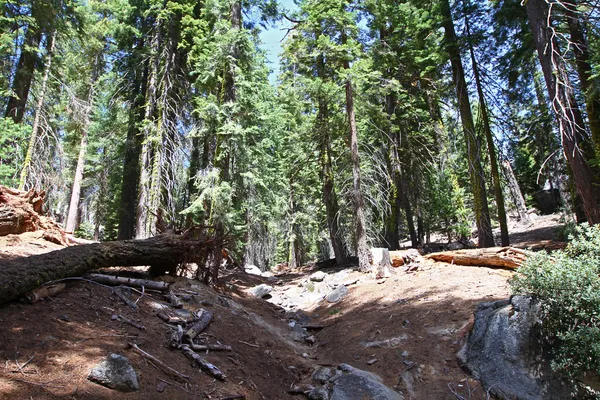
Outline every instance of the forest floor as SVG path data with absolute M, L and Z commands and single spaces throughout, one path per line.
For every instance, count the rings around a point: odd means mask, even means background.
M 307 267 L 271 277 L 254 276 L 238 271 L 222 275 L 216 292 L 193 280 L 164 276 L 180 291 L 186 290 L 198 293 L 183 307 L 182 315 L 203 308 L 211 311 L 215 318 L 202 336 L 207 343 L 221 343 L 233 346 L 232 352 L 211 352 L 204 357 L 222 369 L 228 379 L 222 383 L 200 371 L 179 351 L 170 349 L 166 343 L 172 329 L 154 315 L 166 303 L 156 294 L 151 293 L 138 301 L 139 310 L 132 310 L 104 287 L 80 281 L 70 282 L 64 292 L 36 304 L 13 302 L 0 307 L 0 399 L 220 399 L 243 394 L 246 399 L 280 399 L 305 398 L 286 393 L 293 385 L 308 381 L 315 367 L 346 364 L 381 375 L 385 384 L 401 392 L 406 399 L 485 399 L 486 395 L 476 380 L 470 379 L 457 363 L 456 356 L 470 330 L 474 310 L 479 302 L 508 298 L 511 271 L 422 261 L 416 271 L 408 272 L 399 266 L 387 280 L 375 280 L 357 272 L 349 272 L 348 278 L 356 280 L 346 297 L 335 304 L 322 300 L 291 312 L 269 302 L 246 295 L 248 289 L 264 282 L 274 287 L 273 294 L 288 292 L 301 285 L 314 270 Z M 113 391 L 86 380 L 90 369 L 113 352 L 129 358 L 139 376 L 140 391 L 127 394 Z M 557 215 L 538 217 L 532 227 L 514 229 L 513 242 L 527 242 L 526 246 L 553 247 L 560 224 Z M 30 234 L 0 238 L 0 258 L 50 251 L 58 247 Z M 175 379 L 129 347 L 132 343 L 191 379 Z M 312 333 L 316 341 L 312 344 L 298 337 L 293 325 L 321 325 Z M 145 327 L 140 330 L 113 316 L 122 315 Z M 337 270 L 324 270 L 331 275 Z

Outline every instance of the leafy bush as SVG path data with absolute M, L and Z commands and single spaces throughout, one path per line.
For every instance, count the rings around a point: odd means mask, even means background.
M 600 226 L 589 226 L 585 224 L 575 228 L 575 234 L 570 236 L 571 241 L 564 251 L 557 251 L 552 254 L 538 253 L 528 258 L 511 283 L 514 293 L 531 295 L 540 301 L 541 307 L 542 333 L 553 349 L 552 368 L 571 378 L 579 377 L 583 374 L 589 372 L 600 374 Z

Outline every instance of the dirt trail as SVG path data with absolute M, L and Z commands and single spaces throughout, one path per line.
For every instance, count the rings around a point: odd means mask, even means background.
M 272 399 L 305 398 L 286 393 L 291 386 L 308 380 L 315 366 L 345 363 L 379 374 L 386 384 L 403 393 L 405 399 L 456 399 L 458 394 L 473 399 L 485 399 L 485 394 L 476 381 L 469 379 L 457 363 L 456 355 L 470 328 L 473 311 L 478 303 L 508 297 L 509 291 L 507 281 L 513 274 L 509 271 L 423 262 L 415 272 L 408 273 L 399 268 L 384 282 L 372 280 L 354 271 L 348 277 L 359 281 L 349 286 L 349 294 L 337 303 L 320 302 L 297 312 L 286 311 L 277 305 L 245 295 L 245 290 L 262 283 L 272 285 L 276 292 L 290 291 L 314 271 L 309 270 L 268 278 L 238 273 L 223 276 L 218 292 L 183 278 L 164 278 L 173 280 L 177 289 L 191 290 L 199 294 L 183 306 L 188 313 L 204 307 L 216 315 L 203 337 L 207 343 L 221 343 L 233 346 L 231 353 L 210 352 L 205 358 L 220 367 L 229 378 L 224 383 L 216 381 L 194 367 L 180 352 L 169 349 L 166 343 L 172 329 L 155 316 L 157 308 L 164 306 L 163 298 L 155 292 L 139 300 L 140 310 L 130 309 L 106 288 L 82 282 L 69 283 L 66 291 L 55 297 L 33 305 L 14 302 L 0 307 L 0 399 L 216 399 L 239 394 L 249 399 Z M 128 394 L 119 393 L 90 382 L 86 378 L 91 367 L 113 352 L 122 354 L 130 359 L 140 378 L 140 392 Z M 191 377 L 190 381 L 177 381 L 127 347 L 127 343 L 135 343 L 173 368 Z M 556 224 L 545 218 L 541 227 L 535 226 L 520 234 L 528 240 L 546 239 L 555 234 Z M 324 325 L 323 329 L 312 331 L 316 341 L 312 345 L 299 338 L 290 326 L 297 322 Z M 114 317 L 120 314 L 145 326 L 145 330 L 139 330 Z M 544 235 L 526 233 L 541 228 Z M 3 252 L 9 254 L 10 250 L 4 241 Z M 23 242 L 11 238 L 16 243 L 23 249 Z

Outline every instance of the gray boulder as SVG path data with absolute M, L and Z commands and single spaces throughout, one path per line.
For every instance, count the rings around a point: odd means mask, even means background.
M 110 354 L 106 359 L 93 367 L 88 375 L 88 379 L 93 382 L 97 383 L 108 388 L 123 392 L 133 392 L 139 390 L 139 385 L 137 375 L 130 362 L 126 357 L 116 354 Z
M 310 280 L 314 282 L 322 282 L 325 278 L 327 275 L 328 274 L 322 271 L 317 271 L 310 276 Z
M 342 285 L 340 285 L 326 296 L 326 300 L 330 303 L 335 303 L 340 301 L 341 300 L 348 294 L 349 290 L 346 286 Z
M 270 293 L 273 289 L 273 287 L 266 284 L 261 284 L 259 285 L 254 287 L 250 289 L 249 288 L 249 293 L 253 296 L 258 298 L 262 298 L 270 294 Z
M 553 374 L 543 348 L 541 338 L 538 332 L 538 321 L 539 305 L 529 297 L 514 296 L 510 299 L 480 304 L 475 313 L 474 327 L 466 343 L 458 355 L 463 367 L 481 381 L 486 391 L 501 399 L 529 400 L 562 399 L 570 397 L 567 387 Z
M 333 389 L 331 395 L 330 400 L 362 400 L 366 399 L 375 400 L 403 400 L 404 398 L 401 394 L 384 385 L 380 377 L 372 373 L 355 368 L 347 364 L 342 364 L 338 367 L 340 371 L 333 383 Z

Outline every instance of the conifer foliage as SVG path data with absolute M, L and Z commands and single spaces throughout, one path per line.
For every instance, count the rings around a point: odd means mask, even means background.
M 480 247 L 509 244 L 510 216 L 528 221 L 526 207 L 542 207 L 539 199 L 551 197 L 569 215 L 592 224 L 600 222 L 600 174 L 597 154 L 600 148 L 600 106 L 598 82 L 599 11 L 595 2 L 568 0 L 555 7 L 545 0 L 496 0 L 489 2 L 470 0 L 299 0 L 292 11 L 273 0 L 50 0 L 6 0 L 0 6 L 0 185 L 47 190 L 46 210 L 75 235 L 103 240 L 153 237 L 164 230 L 200 226 L 230 239 L 230 253 L 238 261 L 265 269 L 281 261 L 297 266 L 316 259 L 331 258 L 344 265 L 357 257 L 361 270 L 370 271 L 369 247 L 425 246 L 429 241 L 452 241 L 475 238 Z M 273 32 L 286 25 L 278 71 L 270 71 L 259 37 L 261 31 Z

